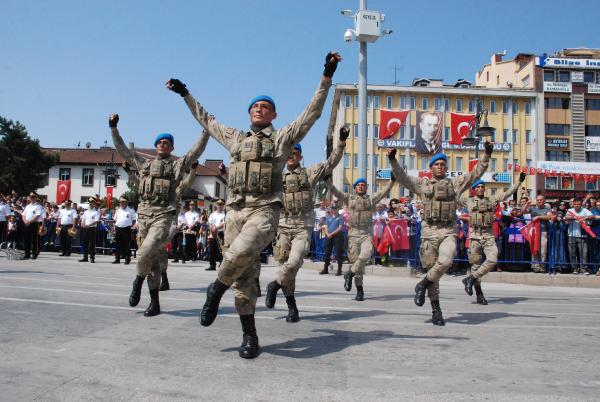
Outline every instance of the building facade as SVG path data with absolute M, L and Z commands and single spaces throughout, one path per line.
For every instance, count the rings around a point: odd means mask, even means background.
M 543 117 L 539 112 L 543 98 L 530 89 L 518 89 L 475 88 L 467 80 L 460 80 L 452 85 L 444 85 L 441 80 L 416 79 L 412 86 L 368 85 L 368 137 L 367 156 L 369 192 L 375 192 L 389 181 L 389 164 L 386 154 L 386 148 L 397 148 L 400 164 L 406 166 L 408 173 L 416 176 L 426 174 L 432 153 L 419 153 L 416 149 L 420 124 L 417 120 L 424 112 L 435 113 L 441 118 L 442 151 L 447 154 L 449 161 L 449 176 L 461 175 L 468 171 L 469 161 L 475 158 L 475 148 L 450 144 L 451 132 L 451 113 L 476 114 L 478 100 L 488 112 L 489 124 L 496 129 L 492 139 L 496 144 L 489 171 L 484 177 L 492 194 L 509 187 L 518 177 L 518 173 L 513 174 L 509 168 L 513 164 L 533 166 L 536 160 L 535 141 Z M 351 135 L 347 142 L 344 158 L 333 174 L 334 183 L 345 192 L 352 192 L 352 184 L 358 177 L 359 150 L 358 125 L 358 94 L 355 85 L 337 84 L 329 124 L 330 135 L 346 124 L 351 125 Z M 379 139 L 381 109 L 397 111 L 408 110 L 408 117 L 396 135 L 388 139 Z M 410 195 L 405 188 L 392 190 L 390 197 L 398 197 Z M 535 188 L 535 182 L 528 179 L 527 188 Z M 479 147 L 482 153 L 483 143 Z

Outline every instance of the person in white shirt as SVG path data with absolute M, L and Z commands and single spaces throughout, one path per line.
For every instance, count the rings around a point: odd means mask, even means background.
M 224 234 L 225 220 L 224 201 L 220 198 L 216 203 L 216 210 L 211 213 L 208 219 L 209 231 L 210 229 L 209 238 L 209 267 L 205 270 L 216 270 L 216 261 L 222 262 L 222 258 L 221 245 L 224 241 Z
M 8 217 L 11 212 L 11 209 L 8 204 L 6 204 L 4 195 L 0 195 L 0 242 L 5 242 L 7 235 L 7 223 Z
M 89 208 L 82 214 L 81 221 L 83 248 L 83 258 L 78 261 L 81 262 L 88 262 L 88 254 L 89 256 L 89 262 L 94 263 L 95 261 L 96 237 L 97 224 L 100 220 L 100 214 L 97 208 L 98 201 L 93 197 L 89 197 Z
M 60 256 L 70 256 L 72 248 L 72 239 L 69 234 L 69 230 L 73 228 L 76 223 L 78 216 L 77 211 L 72 208 L 72 200 L 67 200 L 59 211 L 59 216 L 57 226 L 60 227 L 60 236 L 61 252 Z
M 125 260 L 125 264 L 129 264 L 131 260 L 131 230 L 136 218 L 136 214 L 134 210 L 128 206 L 128 199 L 122 195 L 119 199 L 119 206 L 116 210 L 114 215 L 115 225 L 115 240 L 116 242 L 115 257 L 113 264 L 119 264 L 122 256 Z
M 172 240 L 172 248 L 174 259 L 172 262 L 176 263 L 179 262 L 180 257 L 182 262 L 185 265 L 184 239 L 185 221 L 185 214 L 188 209 L 187 205 L 183 205 L 180 210 L 177 219 L 177 231 Z
M 29 203 L 24 209 L 22 213 L 23 222 L 25 226 L 25 236 L 24 240 L 25 254 L 25 259 L 31 258 L 36 259 L 39 254 L 39 238 L 38 233 L 40 224 L 42 224 L 46 215 L 44 208 L 39 202 L 39 196 L 33 192 L 29 196 Z
M 573 268 L 573 274 L 591 273 L 588 266 L 588 238 L 587 234 L 581 225 L 594 218 L 593 214 L 587 209 L 582 207 L 582 199 L 574 199 L 572 208 L 568 210 L 564 218 L 568 225 L 568 246 L 570 263 Z
M 185 255 L 184 259 L 195 261 L 197 254 L 196 243 L 197 231 L 199 224 L 200 220 L 200 216 L 196 208 L 196 201 L 190 201 L 189 206 L 190 207 L 189 211 L 185 213 L 185 226 L 188 228 L 184 231 L 185 243 Z

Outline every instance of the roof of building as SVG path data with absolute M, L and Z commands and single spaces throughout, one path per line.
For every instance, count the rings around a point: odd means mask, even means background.
M 100 164 L 100 165 L 112 163 L 121 164 L 126 160 L 113 148 L 109 147 L 104 147 L 100 148 L 41 148 L 46 152 L 59 154 L 59 164 Z M 133 151 L 141 156 L 147 158 L 154 158 L 156 155 L 156 149 L 149 149 L 137 148 Z M 178 158 L 174 154 L 173 158 Z

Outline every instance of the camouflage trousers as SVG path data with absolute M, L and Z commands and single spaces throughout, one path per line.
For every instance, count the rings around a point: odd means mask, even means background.
M 264 206 L 240 208 L 236 206 L 228 207 L 226 216 L 223 252 L 223 259 L 218 272 L 218 280 L 231 287 L 234 293 L 236 310 L 241 315 L 254 314 L 256 305 L 257 295 L 256 279 L 259 275 L 260 263 L 260 252 L 274 239 L 277 229 L 280 210 L 280 204 L 275 203 Z
M 433 283 L 428 288 L 428 295 L 431 301 L 439 300 L 439 281 L 442 277 L 452 265 L 456 252 L 457 240 L 456 227 L 453 225 L 441 225 L 429 224 L 422 222 L 421 243 L 419 252 L 421 263 L 424 270 L 427 270 L 427 279 Z
M 275 253 L 275 257 L 280 264 L 280 268 L 277 277 L 277 281 L 281 286 L 285 296 L 293 296 L 295 291 L 296 276 L 304 261 L 304 258 L 307 254 L 310 248 L 310 237 L 312 233 L 312 226 L 308 227 L 302 226 L 292 228 L 279 226 L 276 244 L 274 248 Z
M 494 234 L 495 233 L 487 231 L 478 234 L 475 238 L 471 237 L 469 251 L 469 261 L 471 265 L 471 270 L 472 274 L 478 281 L 489 272 L 496 266 L 498 255 L 498 250 Z M 482 263 L 484 255 L 486 260 Z
M 359 230 L 351 228 L 348 235 L 348 258 L 350 263 L 352 264 L 351 271 L 354 275 L 354 281 L 356 286 L 363 286 L 363 277 L 365 272 L 365 268 L 372 256 L 373 248 L 371 230 Z
M 140 215 L 138 222 L 139 227 L 138 232 L 137 272 L 139 276 L 147 278 L 149 289 L 158 289 L 161 281 L 161 274 L 166 268 L 165 258 L 166 254 L 164 246 L 170 239 L 170 234 L 176 222 L 176 218 L 175 214 L 162 214 L 162 215 L 151 217 Z

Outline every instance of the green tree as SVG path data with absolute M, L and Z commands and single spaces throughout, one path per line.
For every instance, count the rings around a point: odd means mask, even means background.
M 46 185 L 48 177 L 49 168 L 58 163 L 59 159 L 58 155 L 44 152 L 40 147 L 39 140 L 31 138 L 28 134 L 25 126 L 18 122 L 12 121 L 0 116 L 0 169 L 0 193 L 6 193 L 14 190 L 19 194 L 24 195 Z

